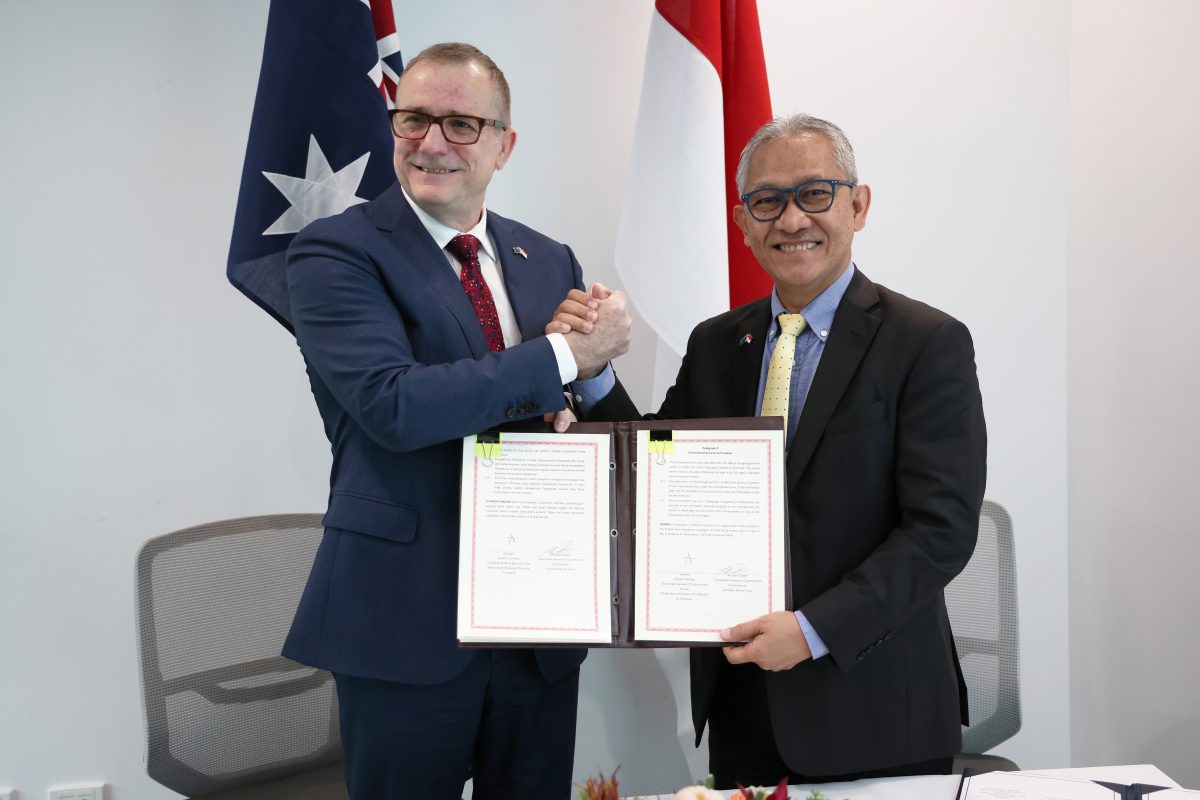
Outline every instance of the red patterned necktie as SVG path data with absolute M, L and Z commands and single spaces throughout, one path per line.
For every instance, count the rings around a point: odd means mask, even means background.
M 478 318 L 490 351 L 497 352 L 505 349 L 504 340 L 492 294 L 482 275 L 478 255 L 480 243 L 477 237 L 469 234 L 456 235 L 445 247 L 460 263 L 462 267 L 460 279 L 465 292 L 473 307 Z

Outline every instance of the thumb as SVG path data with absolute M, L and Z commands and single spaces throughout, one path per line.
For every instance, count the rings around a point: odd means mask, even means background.
M 600 300 L 605 300 L 612 294 L 612 290 L 609 289 L 602 284 L 597 282 L 591 285 L 589 292 L 592 298 Z
M 761 632 L 761 618 L 746 622 L 721 630 L 720 634 L 723 640 L 730 642 L 747 642 L 751 640 Z
M 572 423 L 578 421 L 571 409 L 568 408 L 553 414 L 553 427 L 556 433 L 564 433 Z

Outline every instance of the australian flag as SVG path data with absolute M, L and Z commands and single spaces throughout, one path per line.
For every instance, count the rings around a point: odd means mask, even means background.
M 391 0 L 271 0 L 262 63 L 243 170 L 226 273 L 231 283 L 291 331 L 284 267 L 286 250 L 296 232 L 312 221 L 374 198 L 396 181 L 391 162 L 392 142 L 386 111 L 392 105 L 396 82 L 403 68 Z

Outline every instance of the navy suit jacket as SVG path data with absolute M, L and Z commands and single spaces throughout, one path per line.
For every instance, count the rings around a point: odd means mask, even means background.
M 793 607 L 803 611 L 830 650 L 829 656 L 765 675 L 773 731 L 780 754 L 794 772 L 812 775 L 850 774 L 940 758 L 959 752 L 967 701 L 943 598 L 943 587 L 965 566 L 974 549 L 985 482 L 986 435 L 971 338 L 966 326 L 942 312 L 891 291 L 856 272 L 840 304 L 787 456 Z M 677 378 L 657 416 L 670 419 L 753 415 L 764 345 L 771 320 L 770 298 L 764 298 L 701 323 L 692 334 Z M 724 658 L 719 649 L 692 650 L 691 679 L 692 707 L 697 741 L 708 719 Z M 624 392 L 613 392 L 596 406 L 591 416 L 612 419 L 628 414 Z
M 395 185 L 376 200 L 313 223 L 298 234 L 288 251 L 287 276 L 295 331 L 333 455 L 326 530 L 282 653 L 296 661 L 350 675 L 424 685 L 447 681 L 462 671 L 477 652 L 456 646 L 456 624 L 461 438 L 509 421 L 535 417 L 564 407 L 559 370 L 543 329 L 570 288 L 582 288 L 581 270 L 570 248 L 489 210 L 488 223 L 523 342 L 498 353 L 489 352 L 477 316 L 445 257 Z M 544 675 L 552 680 L 578 667 L 586 650 L 538 650 L 537 659 Z M 522 247 L 528 258 L 513 254 Z

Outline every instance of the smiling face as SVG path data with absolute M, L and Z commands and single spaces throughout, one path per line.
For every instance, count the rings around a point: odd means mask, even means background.
M 760 264 L 773 279 L 784 304 L 790 312 L 797 312 L 835 281 L 850 261 L 853 235 L 865 226 L 870 200 L 869 186 L 862 185 L 852 188 L 838 186 L 832 207 L 822 213 L 806 214 L 789 198 L 783 214 L 773 222 L 756 221 L 741 203 L 733 208 L 733 218 Z M 769 141 L 759 146 L 750 159 L 746 175 L 745 193 L 764 188 L 786 189 L 814 179 L 848 179 L 838 166 L 831 141 L 824 135 L 806 132 Z
M 439 125 L 432 125 L 423 140 L 411 140 L 394 137 L 394 165 L 398 178 L 408 195 L 423 209 L 437 220 L 460 231 L 466 231 L 478 223 L 484 203 L 485 192 L 494 172 L 504 167 L 515 145 L 516 135 L 510 128 L 502 131 L 492 126 L 485 126 L 478 142 L 468 145 L 447 143 Z M 502 119 L 501 99 L 495 83 L 486 71 L 475 63 L 452 63 L 424 60 L 402 73 L 396 92 L 396 107 L 434 115 L 461 114 Z

